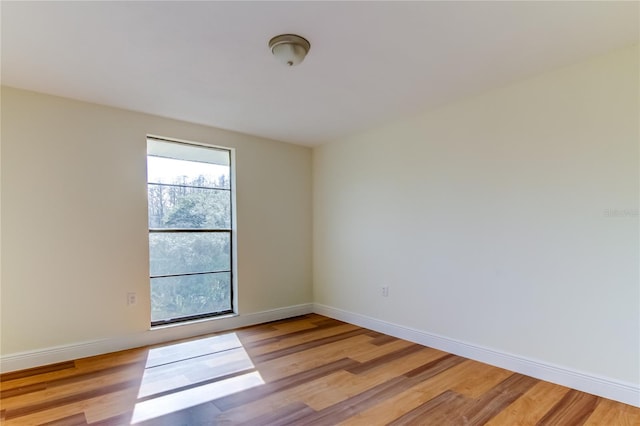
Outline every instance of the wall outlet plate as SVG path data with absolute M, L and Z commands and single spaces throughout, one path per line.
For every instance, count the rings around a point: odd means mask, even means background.
M 127 306 L 132 306 L 137 304 L 137 294 L 134 292 L 130 292 L 128 293 L 127 294 Z

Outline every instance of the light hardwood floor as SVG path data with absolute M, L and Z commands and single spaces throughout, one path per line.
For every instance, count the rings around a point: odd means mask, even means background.
M 1 375 L 0 417 L 2 425 L 189 425 L 405 425 L 640 425 L 640 409 L 518 374 L 317 315 L 313 314 L 300 317 L 174 343 L 119 352 Z

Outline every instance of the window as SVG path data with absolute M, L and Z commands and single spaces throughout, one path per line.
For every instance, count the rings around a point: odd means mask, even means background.
M 154 138 L 147 138 L 147 157 L 151 314 L 151 325 L 158 325 L 219 315 L 233 312 L 233 277 L 232 216 L 231 151 L 227 149 L 213 148 L 168 141 Z

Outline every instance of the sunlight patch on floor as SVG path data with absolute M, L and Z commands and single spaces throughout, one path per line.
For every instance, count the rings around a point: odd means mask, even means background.
M 261 385 L 265 383 L 259 372 L 254 370 L 254 365 L 235 333 L 231 333 L 208 338 L 155 348 L 149 351 L 147 363 L 138 392 L 138 401 L 134 407 L 131 424 L 135 424 L 182 410 Z

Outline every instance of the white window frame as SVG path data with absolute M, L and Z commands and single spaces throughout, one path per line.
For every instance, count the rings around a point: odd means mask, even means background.
M 238 315 L 238 280 L 237 231 L 236 172 L 236 152 L 235 148 L 207 143 L 184 140 L 151 134 L 147 134 L 146 140 L 148 145 L 149 139 L 191 146 L 224 150 L 229 151 L 230 171 L 229 175 L 230 185 L 231 221 L 231 246 L 230 250 L 231 260 L 231 290 L 231 312 L 227 312 L 220 314 L 212 313 L 214 314 L 198 315 L 193 318 L 184 317 L 169 321 L 156 322 L 152 322 L 151 327 L 161 327 L 167 325 L 181 324 L 205 320 L 214 320 Z M 151 292 L 150 281 L 149 283 L 149 292 Z M 151 230 L 147 225 L 148 229 L 151 234 Z M 149 211 L 147 207 L 147 215 Z

